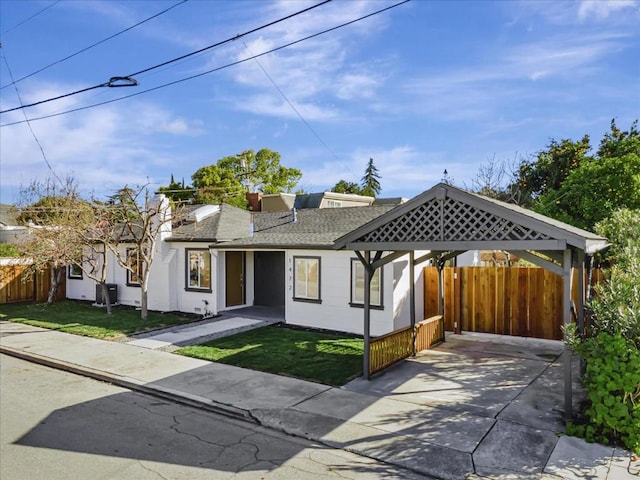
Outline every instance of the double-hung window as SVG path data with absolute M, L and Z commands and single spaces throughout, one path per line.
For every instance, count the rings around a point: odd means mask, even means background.
M 294 257 L 294 300 L 317 302 L 321 302 L 320 291 L 320 257 Z
M 365 281 L 365 271 L 364 266 L 359 260 L 355 258 L 351 260 L 351 300 L 350 304 L 353 306 L 364 306 Z M 370 306 L 383 308 L 382 268 L 377 268 L 371 280 Z
M 186 249 L 186 290 L 200 290 L 211 291 L 211 256 L 209 250 L 205 249 Z
M 132 286 L 140 286 L 143 274 L 144 263 L 136 248 L 128 248 L 126 252 L 127 258 L 127 263 L 130 267 L 127 271 L 127 285 Z

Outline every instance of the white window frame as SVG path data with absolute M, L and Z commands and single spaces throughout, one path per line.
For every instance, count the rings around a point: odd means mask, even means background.
M 310 302 L 321 303 L 321 257 L 303 256 L 293 256 L 293 288 L 294 292 L 293 296 L 293 300 Z M 317 295 L 309 294 L 309 277 L 315 263 L 316 267 L 317 285 Z M 306 281 L 303 288 L 300 288 L 299 282 L 298 271 L 299 266 L 303 268 Z
M 211 254 L 208 249 L 185 249 L 185 290 L 190 291 L 204 291 L 211 292 L 212 290 L 211 286 L 212 276 Z M 196 269 L 196 276 L 197 284 L 195 285 L 191 284 L 193 271 L 192 270 L 192 254 L 198 254 L 199 260 L 197 260 Z M 208 267 L 208 285 L 202 286 L 202 272 L 206 267 Z M 203 266 L 202 261 L 209 264 Z
M 350 305 L 354 307 L 364 307 L 364 283 L 365 271 L 364 266 L 360 260 L 356 258 L 351 258 L 351 288 Z M 384 298 L 383 279 L 383 267 L 379 267 L 374 274 L 371 283 L 371 297 L 370 306 L 373 308 L 383 309 L 384 305 L 383 298 Z M 377 293 L 377 300 L 374 299 Z

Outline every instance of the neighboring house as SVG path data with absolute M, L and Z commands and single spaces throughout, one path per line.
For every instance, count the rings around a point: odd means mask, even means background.
M 385 204 L 392 205 L 400 204 L 402 199 L 395 198 L 391 199 L 375 199 L 372 197 L 353 194 L 346 194 L 327 191 L 326 192 L 302 194 L 279 193 L 275 194 L 249 193 L 247 197 L 252 211 L 259 211 L 266 212 L 290 210 L 295 207 L 297 210 L 311 208 L 332 208 L 355 207 L 367 207 L 374 204 L 379 205 Z
M 516 263 L 521 259 L 516 254 L 498 250 L 471 250 L 462 254 L 455 258 L 455 266 L 471 266 L 494 267 L 510 267 L 517 266 Z
M 327 191 L 326 192 L 305 194 L 297 195 L 295 201 L 294 207 L 297 209 L 318 208 L 333 208 L 356 207 L 371 206 L 375 200 L 374 197 L 365 196 L 354 194 L 346 194 Z
M 0 243 L 17 243 L 29 235 L 29 227 L 23 225 L 19 225 L 18 218 L 19 211 L 15 206 L 6 204 L 0 204 Z
M 314 208 L 273 212 L 250 212 L 226 204 L 194 206 L 186 219 L 164 234 L 153 262 L 148 293 L 149 310 L 210 314 L 253 305 L 277 309 L 287 323 L 361 334 L 363 330 L 364 270 L 353 251 L 334 251 L 333 246 L 336 239 L 389 211 L 393 206 L 358 208 Z M 409 280 L 407 259 L 399 258 L 378 271 L 372 280 L 372 335 L 380 335 L 409 324 L 408 290 Z M 140 295 L 136 277 L 111 261 L 107 281 L 118 286 L 117 303 L 134 306 L 139 305 Z M 80 275 L 70 275 L 67 284 L 67 295 L 70 299 L 95 300 L 95 282 Z M 422 316 L 421 296 L 415 300 Z M 421 268 L 416 267 L 416 278 L 421 281 Z

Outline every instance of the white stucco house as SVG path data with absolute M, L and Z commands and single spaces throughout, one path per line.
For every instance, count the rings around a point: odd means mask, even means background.
M 148 309 L 158 311 L 177 311 L 208 316 L 247 306 L 260 306 L 275 310 L 286 323 L 358 334 L 363 334 L 364 268 L 353 251 L 334 250 L 335 240 L 391 210 L 394 205 L 335 208 L 308 208 L 266 212 L 251 212 L 223 204 L 193 206 L 186 220 L 175 226 L 169 217 L 157 243 L 155 258 L 151 267 L 148 295 Z M 371 308 L 371 334 L 375 336 L 387 333 L 410 324 L 409 299 L 409 256 L 398 258 L 377 271 L 372 281 Z M 106 282 L 116 286 L 118 304 L 136 306 L 140 304 L 140 290 L 135 276 L 120 267 L 111 258 Z M 70 299 L 96 301 L 96 282 L 83 276 L 78 268 L 69 267 L 66 296 Z M 416 283 L 416 316 L 421 319 L 423 307 L 421 267 L 414 267 Z

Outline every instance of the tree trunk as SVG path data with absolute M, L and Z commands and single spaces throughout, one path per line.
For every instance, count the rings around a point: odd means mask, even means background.
M 64 272 L 64 268 L 60 268 L 50 267 L 51 276 L 50 274 L 51 282 L 51 286 L 48 295 L 47 301 L 47 305 L 52 305 L 55 301 L 58 288 L 59 284 L 61 283 Z
M 103 298 L 105 301 L 107 310 L 107 314 L 110 315 L 112 314 L 112 306 L 110 300 L 110 296 L 108 290 L 108 288 L 106 282 L 101 282 L 101 289 Z
M 148 317 L 147 296 L 147 292 L 146 285 L 142 285 L 141 292 L 141 320 L 146 321 Z

